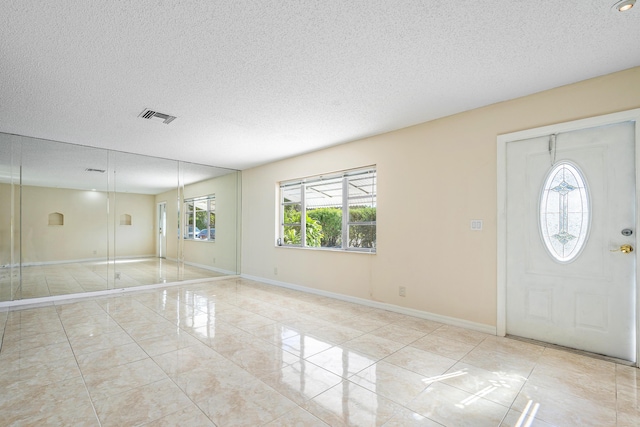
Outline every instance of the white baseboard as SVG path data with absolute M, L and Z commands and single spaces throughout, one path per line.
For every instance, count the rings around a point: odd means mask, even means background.
M 105 257 L 100 257 L 96 258 L 88 258 L 68 260 L 59 260 L 51 261 L 33 262 L 23 263 L 22 267 L 39 266 L 54 265 L 76 263 L 90 262 L 113 261 L 115 258 L 112 257 L 108 259 Z M 148 255 L 124 256 L 116 256 L 115 260 L 124 259 L 135 259 L 154 258 L 158 257 L 154 254 L 150 254 Z M 8 264 L 0 266 L 0 268 L 7 268 L 11 267 L 15 268 L 19 267 L 19 264 L 14 264 L 12 265 Z
M 218 268 L 212 266 L 195 263 L 185 261 L 184 264 L 187 265 L 207 270 L 221 273 L 227 275 L 237 275 L 237 272 Z
M 488 325 L 461 319 L 445 316 L 423 311 L 399 306 L 391 304 L 330 292 L 303 286 L 245 274 L 241 274 L 240 277 L 258 282 L 304 292 L 336 299 L 344 301 L 412 316 L 454 326 L 460 327 L 489 334 L 496 335 L 497 331 L 495 326 Z
M 207 265 L 195 263 L 185 261 L 184 264 L 199 268 L 205 269 L 206 270 L 213 271 L 229 275 L 237 276 L 239 274 L 235 271 L 234 271 L 222 269 Z M 169 261 L 178 262 L 178 258 L 171 258 L 167 257 L 166 259 Z
M 188 280 L 173 282 L 112 289 L 100 291 L 91 291 L 80 293 L 68 294 L 44 297 L 32 298 L 21 300 L 6 301 L 0 302 L 0 311 L 5 311 L 12 308 L 19 308 L 21 309 L 38 307 L 50 305 L 64 304 L 83 299 L 117 295 L 132 292 L 138 292 L 160 288 L 178 286 L 216 281 L 240 277 L 237 275 L 232 276 L 225 276 L 197 279 Z

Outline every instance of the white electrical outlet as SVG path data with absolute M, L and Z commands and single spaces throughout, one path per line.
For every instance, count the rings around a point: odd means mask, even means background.
M 399 289 L 399 296 L 404 297 L 406 297 L 406 287 L 402 286 L 400 286 Z
M 276 267 L 274 267 L 274 275 L 278 275 L 278 268 Z
M 216 257 L 213 257 L 213 264 L 217 263 L 216 262 Z

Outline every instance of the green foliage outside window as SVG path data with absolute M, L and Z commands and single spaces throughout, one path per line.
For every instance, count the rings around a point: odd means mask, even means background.
M 308 247 L 340 247 L 342 236 L 342 209 L 336 208 L 318 208 L 307 211 L 306 222 L 306 241 Z M 375 248 L 376 240 L 376 225 L 349 225 L 349 247 L 358 248 Z M 285 210 L 284 223 L 296 225 L 285 225 L 284 230 L 284 244 L 300 244 L 300 213 L 292 206 L 287 206 Z M 349 222 L 376 222 L 376 207 L 359 206 L 349 208 Z
M 319 222 L 306 215 L 306 246 L 313 247 L 321 247 L 322 231 L 322 227 Z M 300 225 L 285 225 L 284 230 L 284 244 L 290 245 L 301 244 Z M 301 214 L 292 206 L 286 206 L 284 214 L 284 224 L 300 224 Z
M 318 208 L 307 211 L 307 216 L 318 222 L 321 227 L 322 234 L 321 245 L 323 247 L 341 247 L 342 229 L 342 210 L 338 208 Z
M 374 248 L 376 241 L 376 225 L 351 225 L 349 228 L 349 247 Z M 349 222 L 365 222 L 376 221 L 376 207 L 353 207 L 349 209 Z
M 207 210 L 197 210 L 196 213 L 196 227 L 201 230 L 207 229 L 208 227 L 215 228 L 215 213 L 211 212 L 209 214 L 209 219 L 207 220 Z

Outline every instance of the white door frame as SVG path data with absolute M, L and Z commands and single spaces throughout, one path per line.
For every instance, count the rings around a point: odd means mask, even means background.
M 631 110 L 584 119 L 562 123 L 500 135 L 497 139 L 497 238 L 497 315 L 496 331 L 498 336 L 506 336 L 506 260 L 507 256 L 506 247 L 506 177 L 507 173 L 506 150 L 507 143 L 545 136 L 555 133 L 568 132 L 588 128 L 630 121 L 635 122 L 635 165 L 636 189 L 640 189 L 640 108 Z M 638 324 L 640 305 L 638 286 L 640 282 L 639 270 L 640 248 L 636 248 L 635 254 L 636 266 L 636 341 L 637 345 L 636 352 L 636 366 L 640 361 L 638 357 L 640 353 L 640 328 Z M 635 232 L 640 234 L 640 197 L 636 196 L 636 211 Z

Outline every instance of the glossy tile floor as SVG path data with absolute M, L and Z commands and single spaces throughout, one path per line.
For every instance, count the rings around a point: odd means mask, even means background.
M 23 267 L 22 271 L 23 279 L 22 287 L 12 286 L 10 280 L 11 269 L 5 268 L 0 268 L 0 301 L 43 297 L 95 291 L 117 288 L 125 288 L 153 284 L 220 276 L 220 273 L 191 266 L 185 265 L 182 271 L 178 270 L 177 262 L 153 257 L 147 258 L 117 259 L 115 265 L 97 261 L 55 264 Z M 107 277 L 114 277 L 114 267 L 120 278 L 108 284 Z
M 222 279 L 204 283 L 171 287 L 147 292 L 132 292 L 120 296 L 0 313 L 3 336 L 0 352 L 0 424 L 22 426 L 61 425 L 68 426 L 327 426 L 639 426 L 640 420 L 637 369 L 566 352 L 390 312 L 235 278 Z

